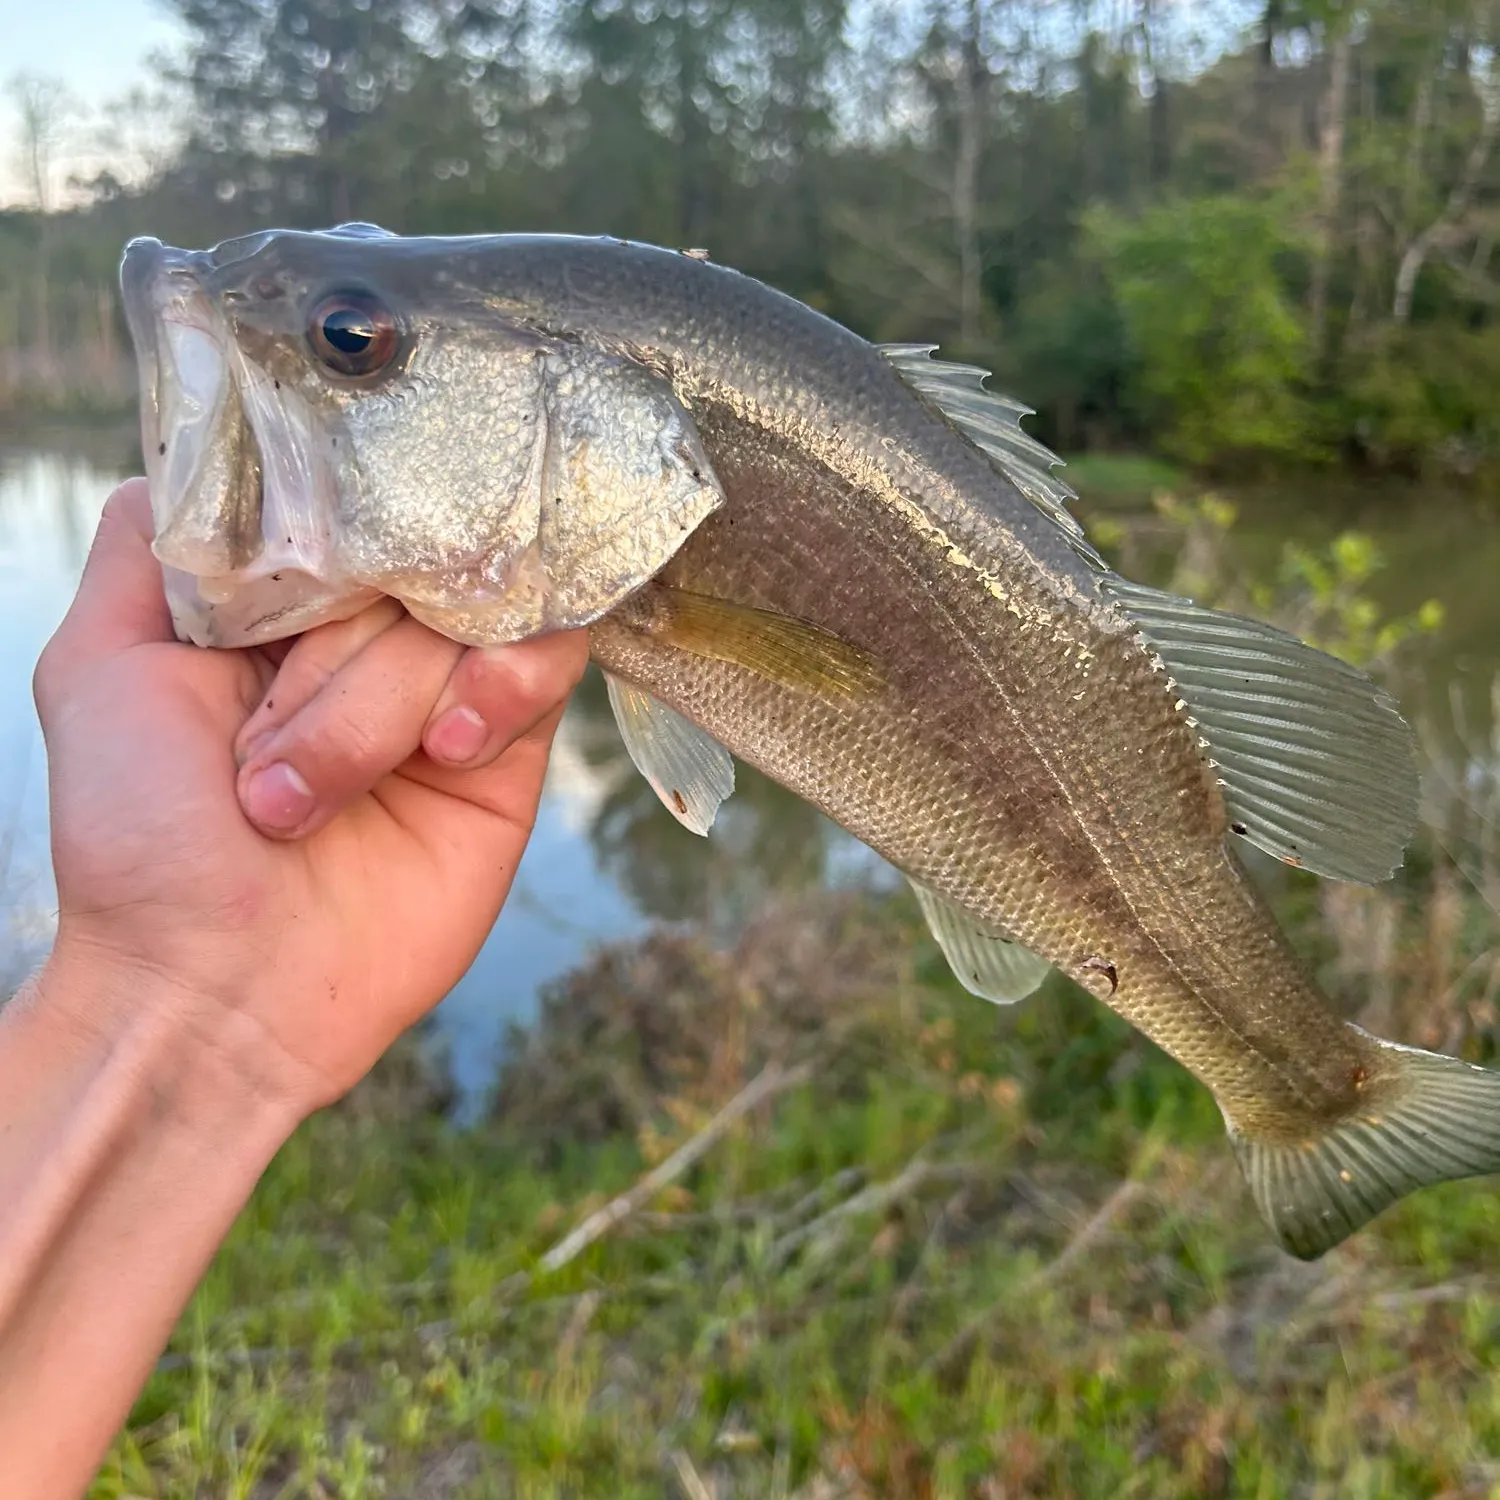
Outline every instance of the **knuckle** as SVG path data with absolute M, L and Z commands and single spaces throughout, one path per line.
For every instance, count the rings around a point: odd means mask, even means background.
M 382 773 L 401 761 L 409 751 L 402 750 L 395 726 L 378 724 L 367 716 L 342 712 L 336 707 L 300 727 L 294 743 L 286 746 L 283 752 L 302 767 L 314 785 L 336 786 L 351 781 L 359 781 Z
M 39 656 L 33 671 L 31 684 L 34 704 L 38 715 L 44 722 L 50 718 L 56 707 L 62 666 L 61 651 L 55 635 L 43 649 Z
M 101 512 L 100 531 L 126 528 L 148 537 L 151 531 L 149 504 L 145 481 L 138 478 L 126 481 L 115 488 L 106 499 Z
M 341 663 L 331 657 L 320 658 L 314 650 L 299 654 L 295 651 L 287 658 L 267 691 L 263 706 L 268 714 L 273 713 L 278 700 L 282 706 L 281 717 L 285 717 L 299 706 L 315 699 L 331 682 Z
M 382 600 L 350 618 L 318 626 L 300 636 L 281 664 L 275 684 L 276 690 L 290 699 L 308 700 L 323 690 L 337 674 L 399 619 L 399 609 L 391 600 Z
M 515 700 L 524 690 L 524 682 L 517 672 L 506 648 L 471 648 L 465 655 L 456 675 L 461 694 L 493 704 Z
M 499 722 L 527 723 L 545 710 L 557 696 L 554 674 L 544 670 L 544 663 L 535 659 L 535 654 L 508 648 L 472 650 L 465 665 L 465 687 L 479 707 Z

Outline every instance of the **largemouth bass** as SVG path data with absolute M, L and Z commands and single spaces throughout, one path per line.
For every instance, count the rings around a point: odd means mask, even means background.
M 1182 1061 L 1214 1094 L 1258 1207 L 1283 1248 L 1319 1256 L 1404 1194 L 1429 1183 L 1500 1170 L 1500 1074 L 1378 1039 L 1329 1011 L 1235 854 L 1242 841 L 1328 878 L 1376 883 L 1398 867 L 1418 813 L 1414 740 L 1391 699 L 1360 672 L 1266 624 L 1205 609 L 1113 574 L 1069 513 L 1055 458 L 1021 429 L 1022 406 L 985 389 L 983 371 L 933 359 L 930 346 L 874 346 L 795 300 L 699 256 L 603 238 L 516 235 L 405 239 L 359 225 L 318 233 L 267 231 L 197 253 L 132 241 L 121 274 L 142 376 L 143 435 L 168 595 L 182 637 L 221 648 L 268 641 L 353 612 L 382 592 L 455 640 L 490 644 L 586 625 L 631 756 L 681 823 L 705 833 L 742 757 L 821 809 L 909 877 L 938 943 L 965 987 L 1000 1004 L 1020 1001 L 1057 967 Z

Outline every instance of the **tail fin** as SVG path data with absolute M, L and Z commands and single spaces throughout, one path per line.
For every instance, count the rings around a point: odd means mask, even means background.
M 1500 1074 L 1448 1057 L 1369 1038 L 1391 1054 L 1394 1076 L 1379 1100 L 1314 1139 L 1290 1144 L 1263 1141 L 1230 1127 L 1230 1139 L 1261 1213 L 1285 1250 L 1305 1260 L 1317 1259 L 1406 1194 L 1440 1182 L 1500 1172 Z

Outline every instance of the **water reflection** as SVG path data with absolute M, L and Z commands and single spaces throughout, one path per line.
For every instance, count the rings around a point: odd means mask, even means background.
M 60 620 L 73 593 L 108 485 L 92 458 L 76 452 L 0 451 L 0 984 L 9 987 L 41 956 L 51 939 L 55 902 L 48 854 L 45 758 L 30 696 L 31 673 L 40 650 Z

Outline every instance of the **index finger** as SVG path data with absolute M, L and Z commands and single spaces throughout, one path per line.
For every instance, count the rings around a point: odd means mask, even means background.
M 105 655 L 140 644 L 176 639 L 165 594 L 161 566 L 150 548 L 154 528 L 146 480 L 137 477 L 121 484 L 106 501 L 75 598 L 53 639 L 58 649 L 71 655 L 79 651 Z

